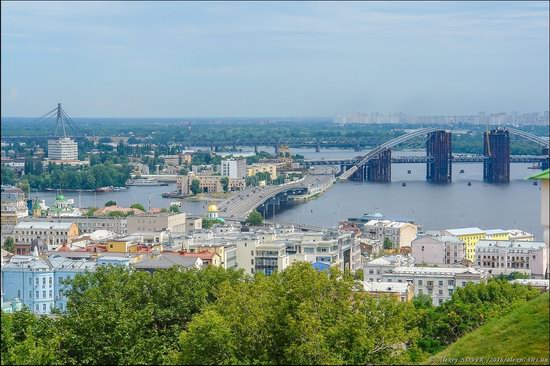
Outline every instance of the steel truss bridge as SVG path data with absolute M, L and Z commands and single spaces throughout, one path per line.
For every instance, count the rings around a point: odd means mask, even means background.
M 310 159 L 301 161 L 301 164 L 308 167 L 311 166 L 343 166 L 356 165 L 361 161 L 360 157 L 355 159 L 324 159 L 316 160 Z M 391 164 L 409 163 L 426 163 L 434 160 L 434 158 L 430 158 L 426 156 L 402 156 L 398 157 L 391 157 Z M 513 155 L 509 157 L 511 163 L 542 163 L 549 157 L 545 156 L 523 155 Z M 482 155 L 456 155 L 452 157 L 452 163 L 482 163 L 486 158 Z

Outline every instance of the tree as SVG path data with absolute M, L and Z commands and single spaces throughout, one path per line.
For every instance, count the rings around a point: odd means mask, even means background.
M 14 238 L 10 236 L 8 236 L 5 240 L 3 246 L 3 248 L 9 252 L 14 253 L 15 247 L 14 249 L 15 243 Z
M 252 226 L 259 226 L 263 224 L 263 217 L 260 212 L 256 211 L 258 210 L 253 210 L 248 216 L 246 223 Z
M 144 207 L 141 203 L 135 203 L 131 205 L 130 208 L 138 209 L 144 212 L 146 211 Z
M 10 167 L 6 165 L 2 164 L 1 167 L 1 172 L 0 176 L 2 185 L 12 185 L 15 183 L 16 179 L 14 170 Z
M 394 243 L 387 237 L 384 238 L 383 248 L 387 250 L 392 249 L 393 249 L 394 245 Z
M 27 179 L 23 179 L 17 183 L 17 187 L 19 187 L 25 194 L 28 198 L 28 196 L 30 192 L 30 188 L 29 183 Z
M 169 210 L 169 212 L 174 213 L 180 213 L 180 210 L 178 206 L 174 205 L 170 205 Z
M 200 185 L 200 181 L 196 179 L 193 179 L 191 185 L 190 189 L 194 196 L 201 192 Z
M 118 204 L 114 201 L 110 200 L 105 203 L 105 207 L 114 206 L 115 206 Z
M 99 208 L 94 207 L 90 207 L 85 214 L 85 216 L 89 217 L 94 216 L 95 211 Z
M 180 169 L 178 174 L 181 175 L 187 175 L 189 171 L 187 167 L 184 167 L 180 168 Z
M 224 177 L 220 179 L 220 183 L 222 184 L 223 190 L 224 192 L 228 192 L 229 188 L 229 179 L 228 177 Z

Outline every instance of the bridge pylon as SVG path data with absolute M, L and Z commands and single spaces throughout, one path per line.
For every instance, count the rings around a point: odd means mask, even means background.
M 484 132 L 484 152 L 483 175 L 484 181 L 490 183 L 508 183 L 510 180 L 510 135 L 507 129 L 498 128 L 490 131 Z
M 426 142 L 427 159 L 426 168 L 426 178 L 428 182 L 435 183 L 448 183 L 452 182 L 452 136 L 451 132 L 443 130 L 438 130 L 428 133 L 428 138 Z
M 549 149 L 548 147 L 544 147 L 543 149 L 542 147 L 542 154 L 545 158 L 542 163 L 541 166 L 542 170 L 544 170 L 548 169 L 550 164 L 549 163 L 550 158 L 549 153 Z
M 391 149 L 387 149 L 382 152 L 372 159 L 366 164 L 367 168 L 367 180 L 371 182 L 380 182 L 387 183 L 391 182 Z

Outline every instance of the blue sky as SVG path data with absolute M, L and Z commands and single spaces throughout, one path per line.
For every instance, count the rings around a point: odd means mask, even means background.
M 472 114 L 482 111 L 548 111 L 549 89 L 549 2 L 235 2 L 1 2 L 1 98 L 2 116 L 38 116 L 52 109 L 60 101 L 70 116 L 109 117 L 183 117 L 330 116 L 342 111 L 385 112 L 407 112 L 413 114 Z

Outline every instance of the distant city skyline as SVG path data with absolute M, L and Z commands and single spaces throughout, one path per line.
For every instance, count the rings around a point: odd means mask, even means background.
M 549 3 L 529 2 L 277 2 L 1 2 L 1 97 L 2 117 L 38 117 L 61 103 L 71 117 L 194 117 L 198 118 L 221 117 L 334 117 L 336 113 L 357 112 L 403 113 L 421 116 L 459 116 L 498 112 L 543 113 L 549 109 Z

